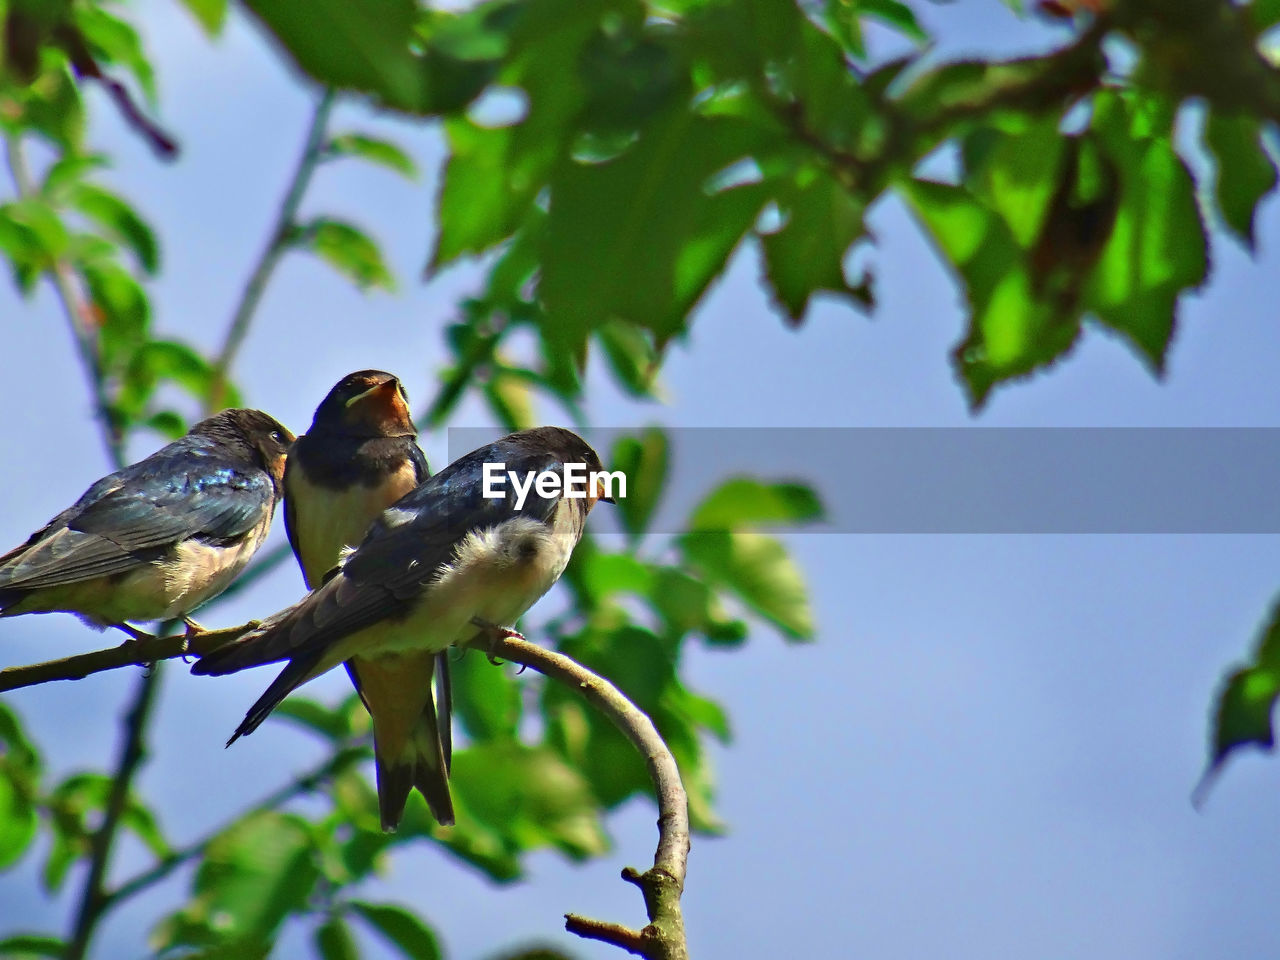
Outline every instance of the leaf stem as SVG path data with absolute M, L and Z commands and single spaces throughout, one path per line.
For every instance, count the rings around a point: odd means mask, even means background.
M 249 330 L 250 324 L 274 269 L 289 246 L 301 202 L 316 168 L 324 156 L 328 121 L 335 99 L 333 88 L 326 88 L 315 106 L 302 151 L 267 241 L 242 291 L 223 343 L 214 362 L 206 411 L 211 414 L 222 408 L 227 391 L 228 374 Z

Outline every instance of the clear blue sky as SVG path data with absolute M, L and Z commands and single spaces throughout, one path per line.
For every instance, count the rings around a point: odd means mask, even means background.
M 1187 801 L 1203 760 L 1206 709 L 1221 670 L 1244 652 L 1280 584 L 1280 540 L 1273 536 L 803 536 L 790 540 L 812 584 L 819 640 L 800 649 L 761 629 L 735 654 L 689 650 L 690 683 L 729 705 L 736 740 L 715 752 L 727 837 L 695 840 L 684 901 L 694 955 L 705 959 L 795 955 L 876 958 L 1147 960 L 1274 956 L 1280 948 L 1274 892 L 1280 879 L 1279 763 L 1250 754 L 1232 765 L 1201 815 Z M 898 203 L 888 200 L 875 211 L 879 308 L 874 321 L 824 304 L 799 333 L 786 330 L 763 296 L 754 249 L 742 252 L 665 368 L 667 405 L 638 405 L 619 397 L 599 370 L 590 378 L 592 419 L 611 426 L 963 426 L 973 423 L 945 360 L 962 327 L 957 292 Z M 160 166 L 95 95 L 92 141 L 120 160 L 108 181 L 139 202 L 164 239 L 165 272 L 153 288 L 157 328 L 209 345 L 217 340 L 273 213 L 309 116 L 309 98 L 240 16 L 217 45 L 206 42 L 177 3 L 142 3 L 161 88 L 162 118 L 184 144 L 180 163 Z M 237 370 L 248 400 L 302 432 L 322 394 L 346 371 L 369 366 L 396 371 L 420 400 L 443 362 L 440 327 L 479 275 L 466 265 L 425 286 L 417 279 L 428 245 L 440 143 L 433 128 L 375 121 L 346 105 L 335 126 L 383 129 L 409 146 L 428 174 L 415 185 L 355 164 L 323 170 L 307 208 L 357 219 L 379 236 L 403 283 L 400 295 L 362 297 L 306 256 L 291 256 L 273 282 Z M 1155 383 L 1120 342 L 1095 329 L 1058 369 L 997 394 L 978 426 L 1280 426 L 1277 212 L 1271 201 L 1261 210 L 1259 262 L 1222 242 L 1206 292 L 1186 305 L 1165 383 Z M 638 923 L 641 904 L 616 871 L 652 856 L 654 810 L 636 801 L 611 820 L 615 853 L 582 867 L 545 854 L 532 858 L 529 882 L 499 889 L 427 845 L 399 854 L 368 894 L 422 907 L 456 958 L 472 958 L 532 938 L 560 941 L 579 957 L 620 955 L 559 933 L 565 910 Z M 25 304 L 3 286 L 0 311 L 10 349 L 0 354 L 3 466 L 0 547 L 18 542 L 107 469 L 63 322 L 49 289 Z M 140 782 L 179 843 L 316 758 L 308 736 L 274 723 L 224 753 L 221 743 L 267 680 L 266 671 L 212 682 L 169 670 L 149 763 Z M 101 763 L 115 749 L 119 708 L 135 677 L 125 671 L 9 695 L 59 772 Z M 940 53 L 1039 49 L 1054 36 L 990 1 L 919 6 L 941 36 Z M 25 617 L 0 627 L 6 666 L 80 652 L 97 640 L 68 617 Z M 32 866 L 0 877 L 2 924 L 65 929 L 68 899 L 42 900 Z M 190 877 L 183 873 L 140 907 L 120 912 L 105 929 L 98 956 L 133 956 L 158 903 L 174 903 Z M 216 614 L 228 624 L 284 606 L 301 590 L 296 570 L 287 568 Z M 308 689 L 313 696 L 342 696 L 346 678 L 329 675 Z M 121 846 L 121 876 L 148 862 L 139 847 Z M 445 437 L 423 439 L 433 464 L 445 462 Z M 51 437 L 73 457 L 54 470 Z M 471 407 L 458 424 L 485 425 L 482 411 Z

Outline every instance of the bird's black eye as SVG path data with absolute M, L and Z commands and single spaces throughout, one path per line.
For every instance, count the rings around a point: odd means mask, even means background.
M 409 398 L 406 390 L 402 384 L 398 384 L 397 388 L 400 396 L 407 406 L 409 402 Z
M 277 430 L 275 430 L 270 433 L 270 439 L 278 443 L 283 445 L 284 441 L 282 433 Z

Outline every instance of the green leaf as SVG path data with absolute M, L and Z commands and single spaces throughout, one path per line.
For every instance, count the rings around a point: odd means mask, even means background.
M 710 731 L 721 743 L 728 744 L 732 739 L 731 727 L 727 713 L 723 706 L 714 701 L 681 688 L 681 694 L 678 699 L 678 708 L 686 715 L 688 719 L 699 727 Z
M 372 844 L 354 843 L 360 836 L 381 838 L 378 801 L 376 792 L 359 768 L 353 765 L 337 772 L 330 779 L 329 792 L 333 799 L 335 812 L 342 824 L 351 824 L 360 830 L 348 843 L 342 845 L 339 855 L 351 878 L 358 878 L 367 874 L 373 867 L 373 860 L 386 844 L 382 842 Z
M 696 507 L 689 522 L 690 530 L 733 530 L 748 527 L 803 523 L 822 519 L 824 514 L 822 504 L 814 491 L 806 485 L 791 483 L 765 483 L 747 476 L 726 480 Z
M 542 244 L 543 271 L 538 289 L 556 326 L 548 331 L 569 355 L 582 356 L 588 333 L 612 319 L 623 319 L 653 332 L 658 349 L 685 328 L 687 316 L 755 220 L 767 196 L 759 182 L 713 189 L 710 182 L 759 145 L 759 129 L 729 117 L 697 117 L 682 108 L 654 119 L 637 144 L 616 159 L 596 164 L 562 162 L 552 177 L 548 228 Z
M 388 904 L 376 904 L 360 901 L 352 901 L 349 907 L 409 960 L 440 960 L 443 955 L 431 930 L 416 916 L 405 908 Z
M 148 101 L 155 103 L 156 94 L 153 69 L 143 50 L 141 40 L 136 30 L 128 23 L 97 6 L 77 4 L 73 6 L 76 24 L 98 61 L 119 64 L 128 68 L 136 78 Z
M 47 49 L 43 53 L 44 69 L 40 76 L 30 85 L 17 91 L 9 91 L 20 105 L 20 116 L 12 117 L 0 116 L 0 124 L 12 134 L 27 128 L 35 131 L 60 148 L 70 151 L 77 151 L 84 134 L 85 114 L 78 87 L 64 58 Z
M 1207 118 L 1204 129 L 1205 145 L 1217 160 L 1214 188 L 1217 205 L 1227 226 L 1251 252 L 1255 251 L 1255 217 L 1258 204 L 1277 184 L 1277 167 L 1264 146 L 1262 123 L 1252 116 L 1225 114 L 1215 110 Z
M 734 533 L 722 531 L 698 531 L 681 536 L 679 544 L 686 561 L 702 573 L 709 582 L 729 589 L 754 611 L 776 626 L 785 635 L 794 639 L 811 639 L 814 629 L 804 578 L 780 541 L 772 537 L 756 533 Z
M 1175 314 L 1179 295 L 1202 284 L 1208 272 L 1207 233 L 1200 214 L 1190 173 L 1174 148 L 1170 133 L 1172 120 L 1157 102 L 1153 105 L 1116 96 L 1099 96 L 1093 120 L 1100 144 L 1120 174 L 1121 196 L 1113 230 L 1082 295 L 1084 304 L 1105 324 L 1121 333 L 1135 345 L 1157 374 L 1161 373 L 1175 322 Z M 1143 129 L 1153 111 L 1159 118 L 1155 130 Z
M 135 279 L 125 269 L 110 263 L 83 266 L 82 271 L 90 297 L 90 307 L 97 321 L 103 364 L 108 371 L 114 371 L 141 346 L 146 337 L 150 322 L 150 306 L 144 291 Z
M 2 206 L 4 227 L 3 249 L 10 250 L 44 269 L 66 252 L 70 243 L 70 235 L 52 206 L 41 198 L 32 197 Z
M 148 274 L 154 274 L 159 266 L 159 248 L 155 237 L 148 224 L 121 198 L 101 188 L 81 182 L 72 193 L 72 202 L 79 211 L 102 226 L 112 237 L 127 245 L 136 257 L 141 268 Z
M 964 286 L 971 311 L 969 333 L 953 354 L 975 408 L 983 405 L 995 384 L 1027 373 L 1060 357 L 1074 342 L 1080 332 L 1079 318 L 1062 318 L 1058 310 L 1035 295 L 1029 269 L 1006 223 L 961 187 L 916 180 L 903 187 L 911 208 L 926 226 L 945 260 L 956 269 Z
M 328 154 L 337 157 L 358 157 L 380 165 L 400 174 L 409 179 L 415 179 L 418 171 L 413 159 L 397 145 L 389 141 L 357 133 L 348 133 L 334 137 L 328 144 Z
M 561 651 L 595 672 L 610 679 L 635 705 L 649 715 L 678 762 L 689 797 L 691 820 L 697 830 L 714 831 L 721 828 L 712 808 L 713 776 L 699 737 L 700 721 L 710 714 L 679 684 L 673 648 L 664 638 L 632 624 L 604 630 L 590 627 L 576 636 L 561 640 Z M 544 707 L 548 720 L 548 740 L 586 776 L 601 803 L 610 809 L 637 793 L 652 797 L 652 785 L 642 756 L 607 718 L 584 702 L 576 692 L 554 683 L 544 689 Z
M 316 929 L 314 937 L 317 951 L 322 960 L 358 960 L 360 954 L 356 942 L 344 921 L 339 916 L 332 916 Z
M 589 605 L 595 605 L 616 594 L 627 592 L 647 597 L 653 588 L 653 574 L 650 567 L 631 553 L 611 553 L 600 550 L 592 540 L 585 539 L 574 552 L 569 573 L 584 588 Z
M 615 442 L 610 459 L 612 470 L 623 472 L 627 479 L 626 496 L 617 498 L 616 505 L 620 513 L 623 527 L 634 539 L 646 530 L 666 483 L 669 464 L 669 446 L 665 432 L 657 428 L 648 428 L 638 438 L 622 437 Z
M 185 434 L 188 428 L 185 420 L 177 411 L 163 410 L 152 414 L 141 421 L 140 425 L 155 431 L 170 441 L 177 439 Z
M 268 941 L 288 914 L 304 910 L 319 875 L 309 825 L 299 816 L 274 812 L 256 812 L 237 822 L 210 842 L 195 875 L 192 900 L 178 913 L 162 922 L 151 939 L 157 950 L 178 944 L 202 945 L 224 943 L 242 944 L 248 950 Z
M 0 940 L 0 956 L 7 960 L 27 960 L 27 958 L 52 958 L 56 960 L 65 956 L 67 945 L 61 940 L 52 936 L 33 934 L 19 934 Z
M 335 219 L 320 218 L 299 229 L 299 245 L 314 252 L 363 290 L 376 287 L 389 291 L 394 290 L 395 282 L 375 242 L 355 226 Z
M 311 0 L 303 4 L 290 0 L 246 0 L 246 5 L 277 38 L 302 69 L 326 85 L 372 93 L 389 106 L 414 112 L 425 102 L 425 71 L 411 49 L 418 12 L 415 0 Z
M 870 306 L 870 294 L 866 287 L 852 288 L 845 276 L 843 259 L 851 246 L 864 232 L 862 203 L 826 173 L 806 170 L 799 179 L 808 181 L 804 186 L 789 190 L 780 201 L 787 220 L 782 227 L 761 237 L 766 273 L 778 300 L 794 323 L 803 320 L 813 293 L 825 290 L 847 297 L 864 310 Z
M 450 150 L 444 171 L 437 214 L 438 230 L 428 270 L 435 271 L 464 255 L 482 253 L 513 234 L 528 214 L 530 206 L 542 187 L 557 153 L 554 139 L 538 140 L 538 136 L 552 137 L 556 135 L 531 119 L 516 127 L 484 128 L 462 118 L 446 120 L 444 127 Z
M 482 392 L 495 417 L 504 429 L 511 432 L 532 427 L 536 417 L 533 402 L 533 393 L 528 379 L 520 375 L 526 371 L 520 371 L 500 363 L 492 371 L 490 376 L 483 386 Z
M 990 127 L 978 128 L 963 140 L 962 148 L 967 184 L 982 203 L 1001 216 L 1017 244 L 1024 249 L 1032 249 L 1044 228 L 1065 165 L 1068 140 L 1061 135 L 1056 116 L 1030 122 L 1014 133 Z
M 151 852 L 159 858 L 163 858 L 171 854 L 171 848 L 164 836 L 153 811 L 141 804 L 137 797 L 131 797 L 121 817 L 121 824 L 135 834 Z
M 1256 29 L 1261 32 L 1280 22 L 1280 0 L 1252 0 L 1247 7 Z
M 30 846 L 36 835 L 37 823 L 37 812 L 27 785 L 6 770 L 0 769 L 0 869 L 7 868 L 20 859 Z
M 26 735 L 18 716 L 14 710 L 0 702 L 0 742 L 4 748 L 0 753 L 0 765 L 12 775 L 23 778 L 25 782 L 35 783 L 39 776 L 41 763 L 40 757 L 34 745 Z
M 1231 672 L 1224 680 L 1218 693 L 1211 721 L 1208 763 L 1197 793 L 1201 798 L 1228 758 L 1237 750 L 1251 744 L 1270 750 L 1275 744 L 1272 714 L 1275 703 L 1280 694 L 1280 603 L 1276 603 L 1260 633 L 1252 658 L 1248 664 Z
M 180 0 L 193 15 L 207 34 L 212 37 L 220 34 L 224 25 L 228 5 L 227 0 Z
M 596 331 L 597 337 L 617 381 L 631 396 L 648 398 L 654 396 L 656 376 L 662 361 L 650 338 L 638 326 L 617 320 L 607 322 Z
M 877 20 L 893 28 L 910 39 L 921 44 L 928 42 L 928 35 L 918 22 L 913 11 L 908 5 L 897 0 L 858 0 L 858 7 L 863 16 Z
M 44 869 L 44 883 L 49 890 L 57 890 L 70 866 L 78 857 L 87 856 L 90 850 L 90 837 L 96 827 L 97 818 L 89 815 L 105 813 L 113 784 L 111 777 L 95 772 L 84 772 L 70 775 L 49 794 L 46 804 L 50 816 L 54 842 Z M 121 812 L 120 824 L 135 834 L 152 853 L 162 859 L 172 851 L 152 811 L 135 795 L 129 795 Z
M 55 893 L 59 891 L 70 868 L 79 857 L 87 855 L 88 851 L 87 843 L 81 838 L 71 839 L 55 832 L 53 840 L 41 874 L 41 882 L 46 892 Z
M 747 637 L 747 624 L 729 615 L 714 590 L 707 584 L 674 567 L 663 567 L 653 577 L 654 587 L 648 595 L 650 602 L 662 617 L 671 632 L 678 636 L 691 632 L 701 633 L 711 645 L 724 647 L 739 646 Z
M 350 736 L 351 731 L 347 713 L 343 707 L 332 709 L 308 698 L 291 695 L 275 708 L 273 715 L 291 721 L 318 734 L 333 743 Z
M 483 655 L 467 653 L 451 663 L 451 676 L 453 687 L 453 704 L 455 712 L 473 741 L 501 739 L 510 740 L 515 739 L 522 714 L 520 684 L 508 671 L 490 664 Z
M 477 822 L 493 831 L 511 854 L 552 846 L 576 860 L 601 853 L 607 846 L 598 818 L 592 786 L 575 767 L 568 764 L 549 748 L 528 746 L 512 741 L 491 741 L 473 746 L 454 755 L 451 782 L 461 827 L 464 820 Z
M 587 98 L 582 75 L 584 45 L 598 28 L 603 5 L 562 0 L 531 0 L 523 5 L 521 19 L 513 29 L 501 76 L 503 85 L 520 89 L 527 101 L 527 114 L 519 123 L 495 128 L 482 126 L 466 117 L 447 118 L 444 127 L 449 147 L 437 208 L 438 231 L 428 270 L 435 271 L 459 257 L 484 252 L 517 232 L 521 225 L 538 216 L 534 201 L 543 191 L 554 166 L 565 154 L 572 139 L 571 129 Z
M 568 692 L 561 692 L 556 685 L 549 685 L 547 692 L 545 710 L 548 720 L 548 738 L 574 767 L 584 773 L 600 803 L 610 810 L 635 794 L 651 795 L 652 787 L 643 762 L 630 742 L 606 718 Z
M 122 387 L 117 399 L 117 413 L 124 422 L 143 421 L 162 431 L 174 428 L 173 415 L 160 411 L 144 416 L 148 404 L 161 384 L 174 382 L 200 401 L 207 401 L 212 387 L 212 366 L 208 360 L 189 346 L 176 341 L 160 340 L 147 340 L 141 343 L 128 342 L 115 345 L 109 357 L 114 367 L 118 353 L 128 355 Z M 228 406 L 238 406 L 241 402 L 239 391 L 232 385 L 225 385 L 221 398 Z
M 859 11 L 856 0 L 823 0 L 823 22 L 845 50 L 855 58 L 864 59 L 867 52 L 862 27 L 858 15 Z
M 81 183 L 86 175 L 109 165 L 107 158 L 99 154 L 87 154 L 67 153 L 57 159 L 46 171 L 40 193 L 48 200 L 54 203 L 62 203 Z

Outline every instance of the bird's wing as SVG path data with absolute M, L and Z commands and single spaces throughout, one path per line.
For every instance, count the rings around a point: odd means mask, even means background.
M 0 586 L 32 589 L 62 585 L 123 572 L 155 560 L 166 547 L 194 537 L 211 542 L 233 540 L 252 530 L 272 507 L 274 492 L 267 473 L 219 458 L 180 453 L 173 456 L 145 461 L 120 473 L 122 482 L 94 499 L 87 495 L 42 537 L 0 568 Z
M 417 484 L 424 482 L 431 477 L 429 466 L 425 455 L 416 441 L 409 437 L 407 454 L 414 467 Z
M 310 673 L 334 642 L 384 620 L 402 618 L 443 567 L 454 560 L 457 547 L 469 533 L 494 527 L 518 516 L 549 523 L 560 498 L 541 498 L 531 489 L 521 509 L 517 510 L 513 493 L 500 500 L 482 497 L 478 464 L 473 472 L 462 459 L 413 490 L 380 516 L 364 540 L 337 573 L 295 605 L 271 617 L 244 638 L 205 657 L 192 667 L 194 673 L 218 675 L 284 659 L 297 659 Z M 545 456 L 533 469 L 560 469 L 559 461 Z
M 291 473 L 295 473 L 299 469 L 294 462 L 287 462 L 283 481 L 284 491 L 284 505 L 283 516 L 286 535 L 291 549 L 297 561 L 305 582 L 307 578 L 306 572 L 302 565 L 302 556 L 299 538 L 299 528 L 296 513 L 296 496 L 291 488 Z

